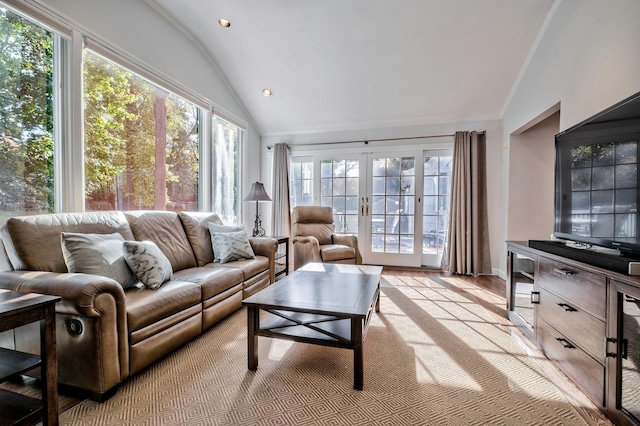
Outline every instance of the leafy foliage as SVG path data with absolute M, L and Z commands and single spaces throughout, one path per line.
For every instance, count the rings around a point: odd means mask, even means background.
M 0 211 L 18 212 L 31 211 L 53 211 L 53 109 L 53 38 L 50 33 L 4 8 L 0 8 Z

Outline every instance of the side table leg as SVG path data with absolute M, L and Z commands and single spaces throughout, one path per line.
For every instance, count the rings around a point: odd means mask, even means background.
M 258 336 L 255 335 L 256 328 L 258 327 L 259 317 L 259 313 L 257 308 L 252 307 L 248 307 L 247 310 L 248 325 L 247 329 L 248 347 L 248 370 L 256 370 L 258 366 Z
M 41 373 L 43 381 L 42 385 L 43 417 L 43 425 L 58 425 L 58 394 L 57 390 L 58 382 L 58 374 L 56 344 L 55 313 L 55 304 L 45 307 L 45 318 L 40 322 L 41 346 L 41 356 L 45 358 L 42 360 Z
M 363 320 L 352 318 L 351 321 L 351 332 L 354 354 L 354 389 L 359 390 L 363 390 L 363 329 Z

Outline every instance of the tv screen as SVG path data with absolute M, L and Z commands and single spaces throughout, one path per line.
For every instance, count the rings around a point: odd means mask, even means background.
M 556 136 L 556 162 L 555 237 L 586 244 L 619 249 L 624 255 L 640 255 L 640 217 L 638 210 L 640 199 L 639 151 L 640 147 L 640 94 L 636 94 L 578 125 Z

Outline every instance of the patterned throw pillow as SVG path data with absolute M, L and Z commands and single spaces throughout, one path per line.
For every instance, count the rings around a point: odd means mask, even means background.
M 75 233 L 61 232 L 61 245 L 65 263 L 70 273 L 85 273 L 103 276 L 114 279 L 125 289 L 135 286 L 138 281 L 128 266 L 123 256 L 122 244 L 124 239 L 119 233 L 107 234 Z
M 207 223 L 209 230 L 212 239 L 215 234 L 224 233 L 243 231 L 244 227 L 241 225 L 223 225 L 210 222 Z M 218 252 L 216 252 L 216 249 L 212 242 L 212 246 L 214 258 L 213 261 L 216 262 L 220 262 L 220 257 Z
M 125 241 L 123 244 L 124 257 L 127 263 L 138 279 L 147 287 L 151 289 L 157 289 L 165 282 L 171 278 L 173 274 L 171 263 L 158 247 L 156 244 L 150 241 Z
M 255 258 L 255 255 L 248 240 L 247 232 L 243 230 L 243 231 L 213 234 L 212 237 L 213 252 L 219 254 L 220 263 L 225 263 L 236 260 L 249 259 Z

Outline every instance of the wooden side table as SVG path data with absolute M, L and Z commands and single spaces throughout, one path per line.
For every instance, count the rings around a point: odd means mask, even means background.
M 290 250 L 289 246 L 290 236 L 272 236 L 269 238 L 273 238 L 277 240 L 279 246 L 276 255 L 276 267 L 275 276 L 277 277 L 283 274 L 288 276 L 289 268 L 289 250 Z M 280 252 L 280 246 L 284 244 L 284 252 Z M 280 261 L 282 258 L 284 262 Z
M 41 352 L 40 356 L 3 348 L 0 348 L 0 383 L 15 375 L 20 374 L 39 366 L 41 367 L 42 394 L 42 400 L 40 400 L 0 389 L 0 423 L 7 424 L 35 423 L 40 420 L 41 412 L 43 425 L 58 425 L 58 373 L 56 347 L 55 304 L 62 298 L 53 296 L 31 293 L 23 293 L 6 290 L 0 290 L 0 332 L 13 329 L 29 323 L 40 321 Z

